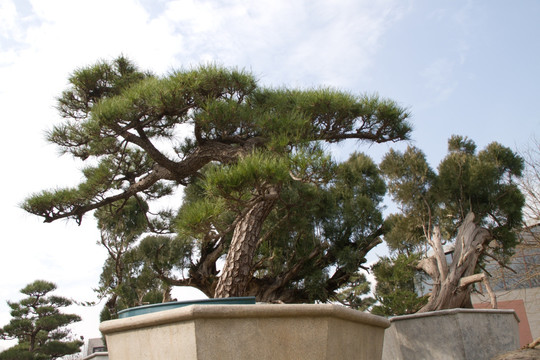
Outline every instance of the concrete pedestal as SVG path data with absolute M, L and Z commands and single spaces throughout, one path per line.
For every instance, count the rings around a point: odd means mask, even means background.
M 473 309 L 451 309 L 418 314 L 399 316 L 390 319 L 392 325 L 385 333 L 383 356 L 383 360 L 415 360 L 419 359 L 458 360 L 487 360 L 501 353 L 519 348 L 519 342 L 518 319 L 513 310 Z
M 374 360 L 381 359 L 384 331 L 391 323 L 384 318 L 334 305 L 282 305 L 258 304 L 256 305 L 193 305 L 181 308 L 105 322 L 101 324 L 100 329 L 106 337 L 110 359 L 114 360 L 193 359 L 205 360 L 216 359 L 293 359 L 297 360 L 304 359 L 314 360 L 321 359 L 364 359 Z

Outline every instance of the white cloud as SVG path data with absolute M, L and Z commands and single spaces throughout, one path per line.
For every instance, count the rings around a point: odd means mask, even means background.
M 371 64 L 371 59 L 377 48 L 378 40 L 390 22 L 399 17 L 400 12 L 391 1 L 380 2 L 356 1 L 333 3 L 322 1 L 259 1 L 255 2 L 233 1 L 224 2 L 182 0 L 169 2 L 161 19 L 173 24 L 183 33 L 187 34 L 180 57 L 189 64 L 201 61 L 214 61 L 227 65 L 247 67 L 262 76 L 262 80 L 278 86 L 286 84 L 310 85 L 324 83 L 340 86 L 350 85 L 352 79 L 362 75 Z
M 17 12 L 15 4 L 10 0 L 0 0 L 0 36 L 7 38 L 8 37 L 14 37 L 17 29 L 17 25 L 15 20 L 17 17 Z
M 330 4 L 325 1 L 267 1 L 247 2 L 234 0 L 224 2 L 183 0 L 166 2 L 163 14 L 151 17 L 142 5 L 134 0 L 121 0 L 113 2 L 98 0 L 92 2 L 59 0 L 41 1 L 33 0 L 34 20 L 26 27 L 20 43 L 27 46 L 15 55 L 0 49 L 1 58 L 7 57 L 27 70 L 33 68 L 23 60 L 30 60 L 35 67 L 35 60 L 47 65 L 38 70 L 40 76 L 49 75 L 48 85 L 55 80 L 66 78 L 66 72 L 101 58 L 111 58 L 123 52 L 142 65 L 160 73 L 180 64 L 188 66 L 204 61 L 214 61 L 230 66 L 246 67 L 261 75 L 263 80 L 278 85 L 289 83 L 304 85 L 324 83 L 339 86 L 348 86 L 368 69 L 380 38 L 390 23 L 400 16 L 400 10 L 390 1 L 374 2 L 366 1 L 349 1 Z M 13 27 L 24 23 L 23 18 L 18 18 Z

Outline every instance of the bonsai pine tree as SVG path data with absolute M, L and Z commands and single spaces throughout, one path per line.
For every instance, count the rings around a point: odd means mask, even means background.
M 11 312 L 12 319 L 8 324 L 0 328 L 0 338 L 5 339 L 18 339 L 18 344 L 0 353 L 0 359 L 54 359 L 78 352 L 83 342 L 73 339 L 67 326 L 82 319 L 78 315 L 61 313 L 60 309 L 72 304 L 71 300 L 58 296 L 48 294 L 56 289 L 56 284 L 41 280 L 37 280 L 20 290 L 27 297 L 18 302 L 8 302 Z
M 327 298 L 356 276 L 366 252 L 378 243 L 382 228 L 379 204 L 385 189 L 375 166 L 365 155 L 353 154 L 347 162 L 338 164 L 329 158 L 325 144 L 352 139 L 373 144 L 407 139 L 410 132 L 407 112 L 393 101 L 374 96 L 356 95 L 331 89 L 272 89 L 259 86 L 253 75 L 243 71 L 212 66 L 177 71 L 162 77 L 141 71 L 127 59 L 121 57 L 111 62 L 103 62 L 75 71 L 69 80 L 71 86 L 60 96 L 58 108 L 64 121 L 49 132 L 48 139 L 59 146 L 62 151 L 88 163 L 83 172 L 85 180 L 76 187 L 43 191 L 26 199 L 23 208 L 49 222 L 65 218 L 80 222 L 86 213 L 113 204 L 120 208 L 132 198 L 148 203 L 147 230 L 156 234 L 142 239 L 139 245 L 158 276 L 169 284 L 195 286 L 210 296 L 220 297 L 254 295 L 260 300 L 302 301 L 308 299 Z M 153 203 L 180 188 L 184 190 L 184 202 L 171 211 L 152 210 Z M 217 259 L 224 259 L 223 269 L 218 272 Z M 357 223 L 351 220 L 355 214 L 363 216 Z M 346 186 L 356 181 L 352 189 Z
M 488 256 L 504 262 L 512 252 L 517 242 L 516 230 L 521 226 L 524 198 L 516 182 L 523 170 L 523 159 L 511 150 L 497 143 L 491 143 L 483 150 L 476 153 L 476 145 L 470 139 L 453 135 L 448 142 L 448 155 L 441 161 L 436 172 L 428 164 L 423 153 L 418 148 L 410 147 L 404 152 L 390 151 L 379 166 L 387 180 L 389 191 L 400 207 L 401 212 L 392 216 L 387 223 L 391 229 L 385 236 L 390 249 L 407 256 L 416 254 L 422 257 L 415 266 L 432 279 L 432 290 L 428 301 L 419 312 L 461 307 L 472 307 L 470 300 L 471 284 L 482 281 L 487 277 L 480 267 L 483 258 Z M 443 241 L 453 245 L 452 259 L 447 258 L 443 246 Z M 383 269 L 387 264 L 379 264 Z

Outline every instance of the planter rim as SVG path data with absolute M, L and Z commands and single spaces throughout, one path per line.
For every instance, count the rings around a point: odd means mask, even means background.
M 254 296 L 248 297 L 240 297 L 218 298 L 212 298 L 169 302 L 163 303 L 158 303 L 138 306 L 125 309 L 118 312 L 119 319 L 161 311 L 198 304 L 204 305 L 211 304 L 235 304 L 233 305 L 242 304 L 255 304 L 256 300 Z
M 433 311 L 421 313 L 410 314 L 406 315 L 402 315 L 389 318 L 389 322 L 394 322 L 404 320 L 417 318 L 421 318 L 435 316 L 439 316 L 452 315 L 462 313 L 480 313 L 503 314 L 513 314 L 517 321 L 520 322 L 519 318 L 513 309 L 482 309 L 460 308 L 456 308 L 452 309 L 449 309 Z
M 193 305 L 120 319 L 106 321 L 100 324 L 99 330 L 104 334 L 109 334 L 179 322 L 201 319 L 224 319 L 253 318 L 275 318 L 334 317 L 387 329 L 390 325 L 390 321 L 382 317 L 347 308 L 340 305 L 326 304 L 256 304 L 254 305 Z

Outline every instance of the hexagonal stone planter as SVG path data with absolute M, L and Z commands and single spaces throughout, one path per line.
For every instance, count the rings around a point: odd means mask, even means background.
M 479 360 L 490 359 L 498 354 L 517 349 L 519 348 L 519 341 L 518 318 L 513 310 L 481 309 L 452 309 L 409 315 L 397 316 L 390 319 L 392 325 L 386 332 L 384 341 L 383 360 L 406 360 L 427 359 L 450 360 Z
M 252 305 L 213 305 L 207 304 L 189 306 L 110 321 L 101 324 L 100 329 L 106 337 L 110 358 L 115 360 L 190 359 L 258 359 L 308 359 L 312 360 L 323 359 L 381 359 L 384 331 L 391 323 L 386 319 L 340 306 L 327 304 L 285 305 L 260 304 Z

